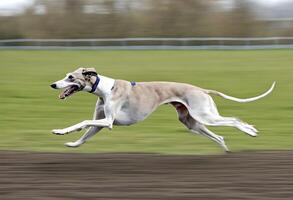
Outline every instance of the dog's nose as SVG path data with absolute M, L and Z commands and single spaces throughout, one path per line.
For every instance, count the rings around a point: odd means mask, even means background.
M 56 89 L 57 85 L 54 83 L 50 85 L 52 88 Z

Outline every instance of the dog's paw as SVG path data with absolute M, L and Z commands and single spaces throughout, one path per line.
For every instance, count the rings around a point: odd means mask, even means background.
M 246 130 L 247 128 L 246 134 L 247 132 L 250 136 L 255 137 L 257 136 L 258 130 L 256 128 L 255 129 L 253 125 L 246 124 Z
M 53 128 L 52 133 L 58 135 L 63 135 L 67 133 L 62 129 L 54 129 Z
M 70 147 L 74 147 L 72 148 L 77 147 L 78 147 L 82 144 L 78 142 L 68 142 L 64 144 L 66 145 L 64 146 Z
M 112 124 L 108 126 L 108 129 L 111 130 L 113 129 L 113 125 Z

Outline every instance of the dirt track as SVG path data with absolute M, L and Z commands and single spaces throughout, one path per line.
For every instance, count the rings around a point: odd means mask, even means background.
M 178 200 L 193 199 L 252 199 L 256 200 L 285 199 L 293 199 L 293 152 L 287 152 L 235 153 L 227 155 L 211 156 L 170 156 L 135 154 L 58 154 L 7 152 L 0 152 L 0 199 L 6 200 L 13 199 L 47 200 L 60 199 L 131 199 L 135 200 L 146 199 L 174 199 Z

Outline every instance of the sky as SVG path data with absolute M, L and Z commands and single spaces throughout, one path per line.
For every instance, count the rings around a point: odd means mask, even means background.
M 16 8 L 20 7 L 31 4 L 33 0 L 0 0 L 0 9 L 18 9 Z
M 33 0 L 0 0 L 0 15 L 3 16 L 9 16 L 15 14 L 22 13 L 25 7 L 31 5 L 33 2 Z

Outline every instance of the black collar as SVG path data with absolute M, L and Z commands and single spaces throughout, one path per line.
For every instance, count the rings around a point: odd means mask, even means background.
M 96 80 L 92 87 L 91 91 L 89 92 L 91 93 L 95 92 L 100 81 L 100 79 L 97 75 L 96 77 Z

